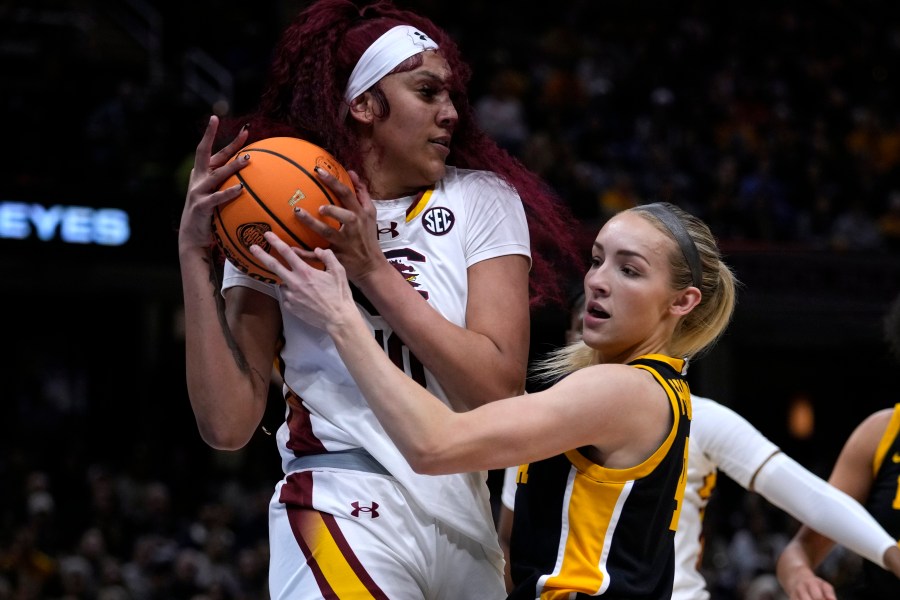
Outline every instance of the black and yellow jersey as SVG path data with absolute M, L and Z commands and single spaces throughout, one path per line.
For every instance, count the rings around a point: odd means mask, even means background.
M 873 462 L 873 483 L 865 507 L 885 530 L 895 539 L 900 539 L 900 402 L 894 408 L 889 423 L 879 443 Z M 890 572 L 868 561 L 863 562 L 864 575 L 863 580 L 864 597 L 875 599 L 888 599 L 895 600 L 900 598 L 900 580 Z
M 515 587 L 508 599 L 571 600 L 592 597 L 658 599 L 671 597 L 674 573 L 674 537 L 686 481 L 687 452 L 691 413 L 690 393 L 684 374 L 686 361 L 656 354 L 641 356 L 629 364 L 652 374 L 667 393 L 673 416 L 670 432 L 656 452 L 640 465 L 625 469 L 610 469 L 593 462 L 577 449 L 548 459 L 521 466 L 518 473 L 513 528 L 510 547 L 511 573 Z

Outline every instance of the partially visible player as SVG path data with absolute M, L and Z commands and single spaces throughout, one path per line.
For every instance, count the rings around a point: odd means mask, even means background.
M 695 396 L 694 415 L 688 461 L 688 482 L 685 494 L 685 506 L 676 536 L 676 551 L 678 563 L 674 599 L 689 600 L 709 598 L 705 580 L 699 570 L 702 553 L 702 518 L 720 470 L 746 490 L 756 493 L 800 522 L 821 531 L 838 540 L 848 549 L 882 567 L 891 548 L 897 549 L 892 538 L 856 500 L 809 471 L 786 454 L 735 411 L 710 399 Z
M 844 444 L 828 481 L 862 503 L 868 511 L 887 531 L 895 542 L 884 554 L 884 564 L 890 571 L 878 569 L 870 562 L 863 563 L 863 578 L 858 584 L 859 597 L 868 600 L 897 600 L 900 596 L 900 547 L 896 541 L 900 536 L 900 402 L 891 407 L 879 410 L 865 418 L 855 429 Z M 845 543 L 825 530 L 802 526 L 785 548 L 777 561 L 777 574 L 779 581 L 792 600 L 834 600 L 836 596 L 832 585 L 816 575 L 815 571 L 836 543 Z M 884 321 L 885 340 L 894 356 L 900 362 L 900 295 L 889 308 Z

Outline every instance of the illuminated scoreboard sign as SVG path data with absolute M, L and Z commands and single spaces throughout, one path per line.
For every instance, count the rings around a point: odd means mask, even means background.
M 23 269 L 56 269 L 101 267 L 105 265 L 125 267 L 160 266 L 177 267 L 177 232 L 181 209 L 173 198 L 171 206 L 128 198 L 126 207 L 120 198 L 43 201 L 37 198 L 11 198 L 0 198 L 0 263 Z
M 11 201 L 0 201 L 0 238 L 16 240 L 37 240 L 45 242 L 57 241 L 67 244 L 110 246 L 122 246 L 129 242 L 131 235 L 131 227 L 128 213 L 122 209 L 79 206 L 53 205 L 48 207 L 41 204 Z

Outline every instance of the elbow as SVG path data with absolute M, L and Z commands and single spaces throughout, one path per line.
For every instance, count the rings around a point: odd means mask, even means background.
M 418 474 L 429 475 L 439 475 L 449 473 L 453 471 L 447 469 L 447 461 L 442 458 L 442 451 L 434 444 L 430 443 L 426 443 L 407 449 L 404 453 L 406 459 L 411 468 Z
M 249 441 L 250 437 L 244 434 L 225 428 L 219 428 L 198 424 L 198 429 L 202 440 L 210 447 L 216 450 L 229 451 L 234 451 L 242 449 Z
M 523 373 L 521 377 L 515 377 L 506 378 L 493 382 L 486 382 L 485 385 L 477 386 L 469 386 L 468 390 L 475 388 L 479 390 L 478 396 L 470 394 L 460 399 L 462 401 L 453 403 L 454 408 L 461 411 L 470 410 L 497 400 L 518 396 L 523 394 L 525 390 L 525 376 Z
M 253 396 L 248 403 L 247 396 L 240 394 L 229 396 L 221 393 L 218 397 L 202 396 L 191 397 L 195 420 L 200 437 L 210 447 L 217 450 L 233 451 L 241 449 L 249 443 L 262 420 L 266 404 L 266 397 Z
M 518 396 L 524 393 L 525 389 L 525 383 L 527 376 L 527 371 L 518 365 L 513 365 L 503 376 L 499 376 L 494 386 L 486 386 L 491 392 L 491 401 L 501 399 Z
M 515 378 L 505 382 L 498 391 L 493 400 L 508 398 L 522 395 L 525 391 L 525 385 L 526 375 L 524 374 L 519 378 Z
M 434 457 L 424 456 L 425 455 L 411 459 L 408 461 L 411 467 L 416 473 L 426 475 L 439 475 L 446 474 L 449 472 L 440 461 L 435 460 Z

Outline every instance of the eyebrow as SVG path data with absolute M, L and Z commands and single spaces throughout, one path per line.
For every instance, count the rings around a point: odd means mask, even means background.
M 444 76 L 436 72 L 429 69 L 419 70 L 421 69 L 414 69 L 416 70 L 406 72 L 414 78 L 423 78 L 433 80 L 443 84 L 451 79 L 451 75 Z
M 636 251 L 623 249 L 618 251 L 614 254 L 617 256 L 631 257 L 638 258 L 645 262 L 645 263 L 650 264 L 647 258 L 642 254 Z M 603 249 L 602 245 L 596 242 L 593 244 L 594 248 L 602 251 Z

